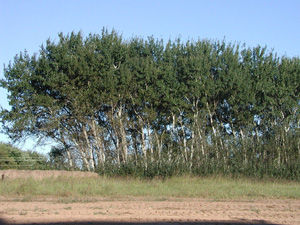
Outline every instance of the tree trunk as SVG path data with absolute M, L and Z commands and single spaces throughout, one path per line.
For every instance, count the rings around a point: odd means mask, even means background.
M 194 150 L 195 137 L 194 133 L 195 133 L 193 129 L 192 132 L 192 138 L 191 136 L 192 140 L 191 147 L 190 146 L 191 151 L 190 156 L 190 173 L 191 171 L 193 166 L 193 162 Z
M 186 137 L 184 128 L 182 120 L 182 119 L 181 115 L 180 118 L 179 122 L 181 126 L 182 132 L 183 143 L 184 151 L 184 157 L 186 163 L 188 160 L 188 155 L 187 148 Z
M 121 106 L 120 106 L 118 114 L 119 122 L 119 126 L 121 138 L 122 151 L 124 163 L 125 162 L 127 161 L 128 150 L 127 146 L 127 142 L 125 128 L 123 124 L 122 117 L 122 111 L 123 107 Z
M 139 118 L 140 130 L 141 128 L 140 132 L 141 136 L 141 144 L 143 153 L 144 159 L 145 168 L 147 169 L 147 153 L 145 144 L 145 140 L 144 129 L 143 122 L 141 118 Z
M 161 140 L 160 140 L 158 135 L 156 131 L 154 131 L 156 137 L 158 149 L 158 161 L 161 161 L 162 151 L 162 139 L 163 133 L 161 136 Z
M 83 124 L 83 132 L 85 139 L 85 140 L 87 144 L 88 157 L 88 161 L 90 165 L 91 168 L 89 168 L 93 171 L 95 171 L 94 157 L 93 154 L 93 147 L 90 142 L 87 133 L 85 126 Z
M 99 137 L 100 133 L 98 128 L 97 127 L 96 121 L 93 118 L 91 128 L 93 133 L 95 144 L 98 151 L 97 150 L 98 160 L 98 164 L 100 164 L 104 165 L 105 161 L 105 153 L 104 148 L 101 137 Z
M 148 121 L 147 129 L 148 137 L 148 143 L 150 148 L 150 152 L 151 156 L 150 155 L 151 159 L 151 163 L 155 162 L 154 161 L 153 145 L 152 141 L 152 137 L 150 129 L 150 125 Z
M 171 137 L 171 141 L 170 146 L 168 150 L 169 163 L 170 162 L 171 162 L 172 157 L 173 153 L 173 149 L 174 147 L 173 142 L 175 138 L 175 127 L 176 121 L 175 114 L 172 113 L 172 124 L 171 135 L 170 133 Z
M 71 153 L 68 145 L 65 140 L 64 135 L 64 134 L 60 128 L 59 130 L 60 136 L 60 140 L 63 144 L 67 155 L 69 167 L 71 169 L 73 169 L 73 161 Z
M 86 153 L 79 144 L 74 137 L 73 139 L 72 137 L 73 142 L 78 150 L 82 158 L 84 170 L 91 171 L 89 163 L 86 156 Z
M 65 147 L 68 160 L 69 166 L 70 169 L 73 170 L 73 162 L 70 151 L 68 147 Z
M 215 147 L 216 155 L 217 161 L 219 158 L 219 154 L 217 140 L 217 134 L 216 130 L 214 126 L 213 120 L 213 116 L 210 110 L 208 102 L 206 102 L 207 109 L 209 114 L 211 126 L 212 126 L 213 133 L 216 140 L 215 141 L 216 149 Z

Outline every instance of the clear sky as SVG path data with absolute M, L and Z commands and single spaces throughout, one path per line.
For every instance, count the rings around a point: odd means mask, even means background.
M 282 56 L 294 57 L 300 55 L 300 0 L 0 0 L 0 78 L 3 78 L 3 64 L 7 64 L 21 51 L 27 50 L 30 55 L 39 51 L 40 46 L 49 38 L 56 40 L 58 32 L 68 33 L 82 31 L 86 36 L 90 33 L 100 33 L 103 27 L 109 30 L 114 29 L 120 33 L 126 39 L 136 36 L 146 38 L 153 35 L 156 39 L 173 40 L 179 36 L 184 40 L 189 39 L 215 39 L 233 42 L 245 43 L 247 47 L 254 47 L 258 45 L 265 46 Z M 0 106 L 9 109 L 5 90 L 0 89 Z M 17 147 L 24 149 L 31 149 L 35 141 L 31 140 Z M 49 147 L 36 147 L 35 150 L 45 153 L 49 151 Z M 1 133 L 0 141 L 9 143 L 9 139 Z

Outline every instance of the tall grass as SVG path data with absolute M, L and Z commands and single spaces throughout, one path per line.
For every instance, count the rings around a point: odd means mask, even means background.
M 131 178 L 109 178 L 104 176 L 96 178 L 67 178 L 63 177 L 55 178 L 50 178 L 39 180 L 30 179 L 6 180 L 0 182 L 0 195 L 8 197 L 42 197 L 65 198 L 87 198 L 108 197 L 117 199 L 131 197 L 141 197 L 154 200 L 177 197 L 184 198 L 226 199 L 246 199 L 269 198 L 277 198 L 300 199 L 300 182 L 272 180 L 266 181 L 258 181 L 242 178 L 237 179 L 218 177 L 174 177 L 164 180 L 154 179 L 150 180 L 146 180 Z

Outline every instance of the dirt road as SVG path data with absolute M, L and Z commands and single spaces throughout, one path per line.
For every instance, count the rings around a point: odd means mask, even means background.
M 81 203 L 59 203 L 55 200 L 47 201 L 36 201 L 30 202 L 12 201 L 12 199 L 1 199 L 0 204 L 0 217 L 7 224 L 108 224 L 193 224 L 210 225 L 214 224 L 218 225 L 233 224 L 289 224 L 293 225 L 300 224 L 300 200 L 266 200 L 244 201 L 216 201 L 196 199 L 163 199 L 155 201 L 136 200 L 124 200 L 122 201 L 99 199 L 95 202 Z

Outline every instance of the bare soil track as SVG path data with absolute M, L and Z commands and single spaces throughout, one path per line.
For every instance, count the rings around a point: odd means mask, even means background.
M 58 203 L 53 199 L 50 201 L 40 201 L 28 202 L 14 201 L 11 199 L 0 198 L 0 216 L 3 224 L 118 224 L 189 224 L 210 225 L 214 224 L 218 225 L 233 224 L 300 224 L 300 200 L 267 200 L 245 201 L 215 201 L 199 199 L 172 199 L 164 201 L 126 200 L 121 201 L 117 200 L 98 199 L 96 202 L 82 203 Z

